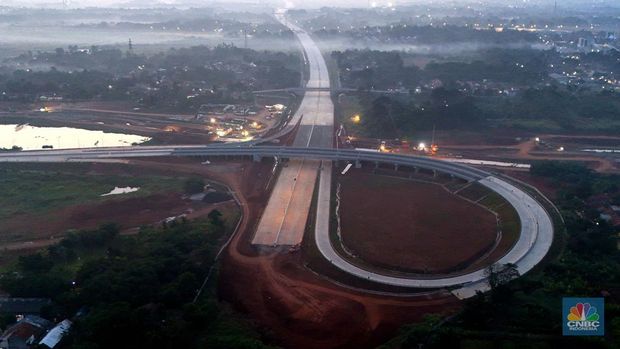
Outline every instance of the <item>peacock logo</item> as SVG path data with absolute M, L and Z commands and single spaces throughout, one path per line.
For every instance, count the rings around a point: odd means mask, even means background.
M 591 335 L 600 336 L 604 335 L 604 298 L 563 298 L 563 316 L 564 320 L 563 335 L 577 335 L 581 336 L 586 335 Z
M 566 319 L 569 321 L 591 321 L 591 322 L 599 320 L 599 315 L 596 307 L 590 305 L 590 303 L 577 303 L 576 305 L 570 308 L 570 312 Z

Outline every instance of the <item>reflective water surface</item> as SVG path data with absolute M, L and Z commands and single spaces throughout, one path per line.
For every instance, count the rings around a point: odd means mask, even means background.
M 27 125 L 0 125 L 0 148 L 4 148 L 8 149 L 15 146 L 20 147 L 24 150 L 35 150 L 45 148 L 62 149 L 77 148 L 120 146 L 129 146 L 135 143 L 139 144 L 149 140 L 149 137 L 127 134 L 111 133 L 66 127 L 38 127 Z

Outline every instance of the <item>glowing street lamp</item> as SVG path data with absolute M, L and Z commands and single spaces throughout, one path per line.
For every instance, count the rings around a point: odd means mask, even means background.
M 355 115 L 351 117 L 351 121 L 356 124 L 359 124 L 361 121 L 361 116 L 358 114 Z

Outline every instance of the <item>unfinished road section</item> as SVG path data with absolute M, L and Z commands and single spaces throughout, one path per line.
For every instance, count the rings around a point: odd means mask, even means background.
M 295 245 L 301 243 L 304 233 L 317 177 L 317 172 L 320 166 L 320 161 L 302 159 L 289 162 L 281 171 L 275 184 L 269 200 L 260 220 L 251 244 L 272 246 L 285 245 Z M 303 48 L 306 63 L 309 69 L 309 75 L 303 100 L 288 126 L 300 124 L 293 143 L 294 147 L 332 148 L 334 108 L 329 91 L 330 87 L 329 74 L 325 61 L 318 47 L 308 33 L 286 19 L 284 12 L 276 14 L 276 18 L 284 25 L 294 32 Z

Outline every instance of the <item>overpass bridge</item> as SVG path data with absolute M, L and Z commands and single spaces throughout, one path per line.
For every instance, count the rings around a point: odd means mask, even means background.
M 468 181 L 475 181 L 490 176 L 488 172 L 461 164 L 443 161 L 421 156 L 406 156 L 394 154 L 348 149 L 317 148 L 271 146 L 238 145 L 222 144 L 216 147 L 210 146 L 148 146 L 54 150 L 11 152 L 0 153 L 0 162 L 58 162 L 95 161 L 105 159 L 121 159 L 141 157 L 179 156 L 202 157 L 219 157 L 230 156 L 251 157 L 255 160 L 268 157 L 276 157 L 282 159 L 303 159 L 337 161 L 349 161 L 361 164 L 361 162 L 384 163 L 399 166 L 428 169 L 450 174 Z

